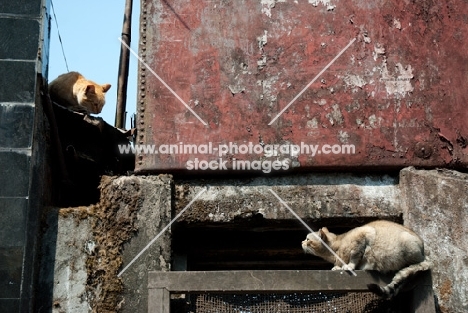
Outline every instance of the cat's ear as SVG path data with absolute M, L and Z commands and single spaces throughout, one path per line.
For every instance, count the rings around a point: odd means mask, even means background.
M 102 88 L 103 92 L 107 92 L 111 87 L 111 84 L 105 84 L 101 86 L 103 87 Z
M 86 91 L 86 94 L 91 93 L 95 93 L 95 86 L 91 84 L 87 85 L 86 89 L 85 93 Z
M 329 232 L 327 228 L 325 227 L 324 227 L 319 230 L 319 235 L 322 240 L 326 241 L 328 240 L 328 236 L 327 236 Z

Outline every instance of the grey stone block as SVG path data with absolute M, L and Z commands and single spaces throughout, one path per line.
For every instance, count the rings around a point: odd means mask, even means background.
M 38 20 L 28 19 L 0 18 L 0 29 L 3 29 L 0 33 L 0 59 L 31 60 L 35 60 L 38 55 L 39 36 L 41 29 Z
M 0 104 L 0 147 L 7 148 L 31 148 L 32 144 L 34 119 L 34 107 L 29 105 L 16 104 Z
M 0 1 L 0 13 L 14 14 L 27 15 L 36 15 L 36 16 L 40 15 L 41 10 L 42 0 L 37 0 L 33 1 L 27 0 L 17 0 L 13 1 Z
M 4 248 L 9 247 L 21 246 L 24 244 L 26 229 L 25 213 L 27 209 L 28 201 L 24 198 L 0 198 L 0 213 L 2 217 L 0 220 L 0 247 Z
M 35 102 L 36 62 L 22 62 L 6 61 L 2 60 L 0 63 L 0 102 L 10 102 L 31 103 Z
M 2 298 L 20 298 L 22 275 L 23 251 L 23 247 L 12 247 L 6 248 L 0 247 L 0 302 Z M 12 312 L 8 311 L 0 310 L 0 312 Z
M 27 197 L 29 189 L 30 167 L 30 156 L 23 152 L 13 152 L 0 152 L 0 197 Z
M 20 312 L 20 300 L 18 299 L 4 299 L 0 298 L 0 312 L 7 312 L 9 313 Z

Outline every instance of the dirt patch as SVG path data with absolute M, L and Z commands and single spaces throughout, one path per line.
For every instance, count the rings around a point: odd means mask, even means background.
M 450 299 L 452 296 L 452 285 L 450 281 L 449 280 L 445 280 L 441 285 L 439 289 L 440 295 L 440 299 L 441 299 L 443 303 L 448 303 Z M 446 307 L 442 306 L 440 308 L 441 312 L 451 312 Z
M 134 177 L 103 177 L 99 188 L 101 193 L 100 202 L 92 207 L 92 211 L 95 218 L 92 227 L 96 245 L 94 250 L 90 252 L 86 265 L 88 274 L 87 287 L 87 292 L 93 312 L 106 313 L 114 313 L 120 311 L 123 301 L 123 284 L 121 279 L 117 276 L 122 264 L 122 252 L 123 244 L 129 240 L 137 230 L 136 226 L 138 206 L 141 193 L 139 181 Z
M 86 219 L 90 216 L 94 215 L 93 213 L 95 206 L 80 206 L 82 207 L 64 208 L 59 210 L 59 215 L 63 218 L 73 217 L 74 218 L 76 223 L 79 224 L 80 221 Z

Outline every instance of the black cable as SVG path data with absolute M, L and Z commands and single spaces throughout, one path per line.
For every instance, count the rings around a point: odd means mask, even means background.
M 51 6 L 53 14 L 57 29 L 58 36 L 61 47 L 62 52 L 64 59 L 67 71 L 69 72 L 68 62 L 67 61 L 64 49 L 63 44 L 60 33 L 57 18 L 55 13 L 54 4 L 53 6 L 53 1 L 51 0 Z

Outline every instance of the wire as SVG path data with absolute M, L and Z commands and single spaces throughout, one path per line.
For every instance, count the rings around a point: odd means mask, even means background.
M 58 36 L 61 47 L 62 52 L 66 67 L 67 71 L 68 73 L 69 71 L 68 63 L 66 57 L 62 40 L 60 33 L 59 27 L 55 11 L 53 3 L 53 1 L 51 0 L 51 6 L 53 14 L 57 29 Z

